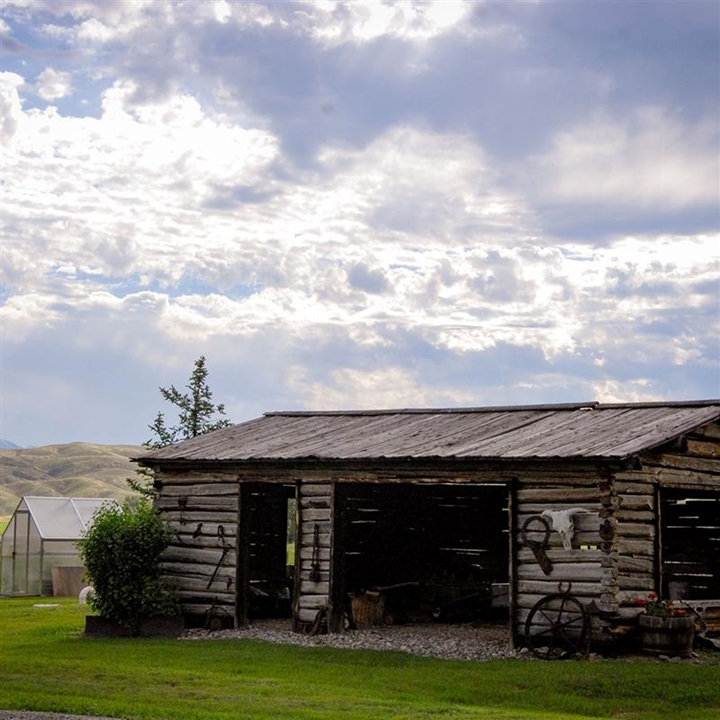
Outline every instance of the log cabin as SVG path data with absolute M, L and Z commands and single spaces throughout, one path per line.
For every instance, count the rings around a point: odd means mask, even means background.
M 151 452 L 134 460 L 155 472 L 156 506 L 176 532 L 164 558 L 166 574 L 176 585 L 188 625 L 237 626 L 268 615 L 287 616 L 297 632 L 342 632 L 359 624 L 507 620 L 509 642 L 518 647 L 527 637 L 529 615 L 538 602 L 556 593 L 569 592 L 588 610 L 593 642 L 612 645 L 640 612 L 637 602 L 651 593 L 681 599 L 709 613 L 720 605 L 720 400 L 619 404 L 588 403 L 476 408 L 276 412 Z

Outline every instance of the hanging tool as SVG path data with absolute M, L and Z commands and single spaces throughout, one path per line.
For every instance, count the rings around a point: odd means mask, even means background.
M 548 544 L 550 533 L 550 529 L 549 525 L 545 519 L 539 515 L 535 515 L 528 518 L 523 525 L 521 532 L 522 538 L 526 545 L 530 547 L 537 561 L 546 576 L 552 572 L 553 567 L 552 563 L 546 553 L 545 548 Z M 528 534 L 542 532 L 543 534 L 540 540 L 531 539 Z M 539 523 L 543 529 L 530 529 L 531 523 Z

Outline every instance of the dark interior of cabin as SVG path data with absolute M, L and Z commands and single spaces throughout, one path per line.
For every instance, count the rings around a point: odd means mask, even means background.
M 463 622 L 507 618 L 509 537 L 508 490 L 505 485 L 455 484 L 358 484 L 336 485 L 335 581 L 337 598 L 341 591 L 350 623 L 359 625 L 417 622 Z
M 660 496 L 660 530 L 662 553 L 662 592 L 664 596 L 673 599 L 703 600 L 720 598 L 720 499 L 715 493 L 681 489 L 662 489 Z
M 508 487 L 484 484 L 343 483 L 336 485 L 335 565 L 333 569 L 335 593 L 346 610 L 349 624 L 363 625 L 420 622 L 460 622 L 507 619 L 509 558 Z M 293 542 L 295 489 L 292 485 L 265 483 L 244 483 L 240 505 L 246 535 L 239 542 L 249 548 L 242 571 L 248 579 L 247 618 L 291 617 L 292 573 L 286 547 Z
M 242 486 L 241 509 L 245 531 L 244 545 L 249 549 L 244 570 L 248 579 L 247 611 L 249 619 L 291 616 L 292 572 L 288 556 L 288 545 L 294 541 L 294 516 L 295 486 L 276 483 L 247 483 Z

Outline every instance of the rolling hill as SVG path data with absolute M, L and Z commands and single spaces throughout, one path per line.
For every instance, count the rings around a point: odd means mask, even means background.
M 131 493 L 126 483 L 126 478 L 134 476 L 136 467 L 128 458 L 142 454 L 145 448 L 129 445 L 102 445 L 79 442 L 22 449 L 0 449 L 0 517 L 11 515 L 22 496 L 108 497 L 122 500 Z

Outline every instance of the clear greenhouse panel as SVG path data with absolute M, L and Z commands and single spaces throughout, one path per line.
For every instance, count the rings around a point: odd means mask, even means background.
M 2 537 L 2 569 L 0 573 L 0 595 L 53 595 L 53 567 L 83 567 L 77 545 L 98 509 L 108 503 L 115 504 L 115 500 L 100 498 L 23 497 L 18 505 Z

